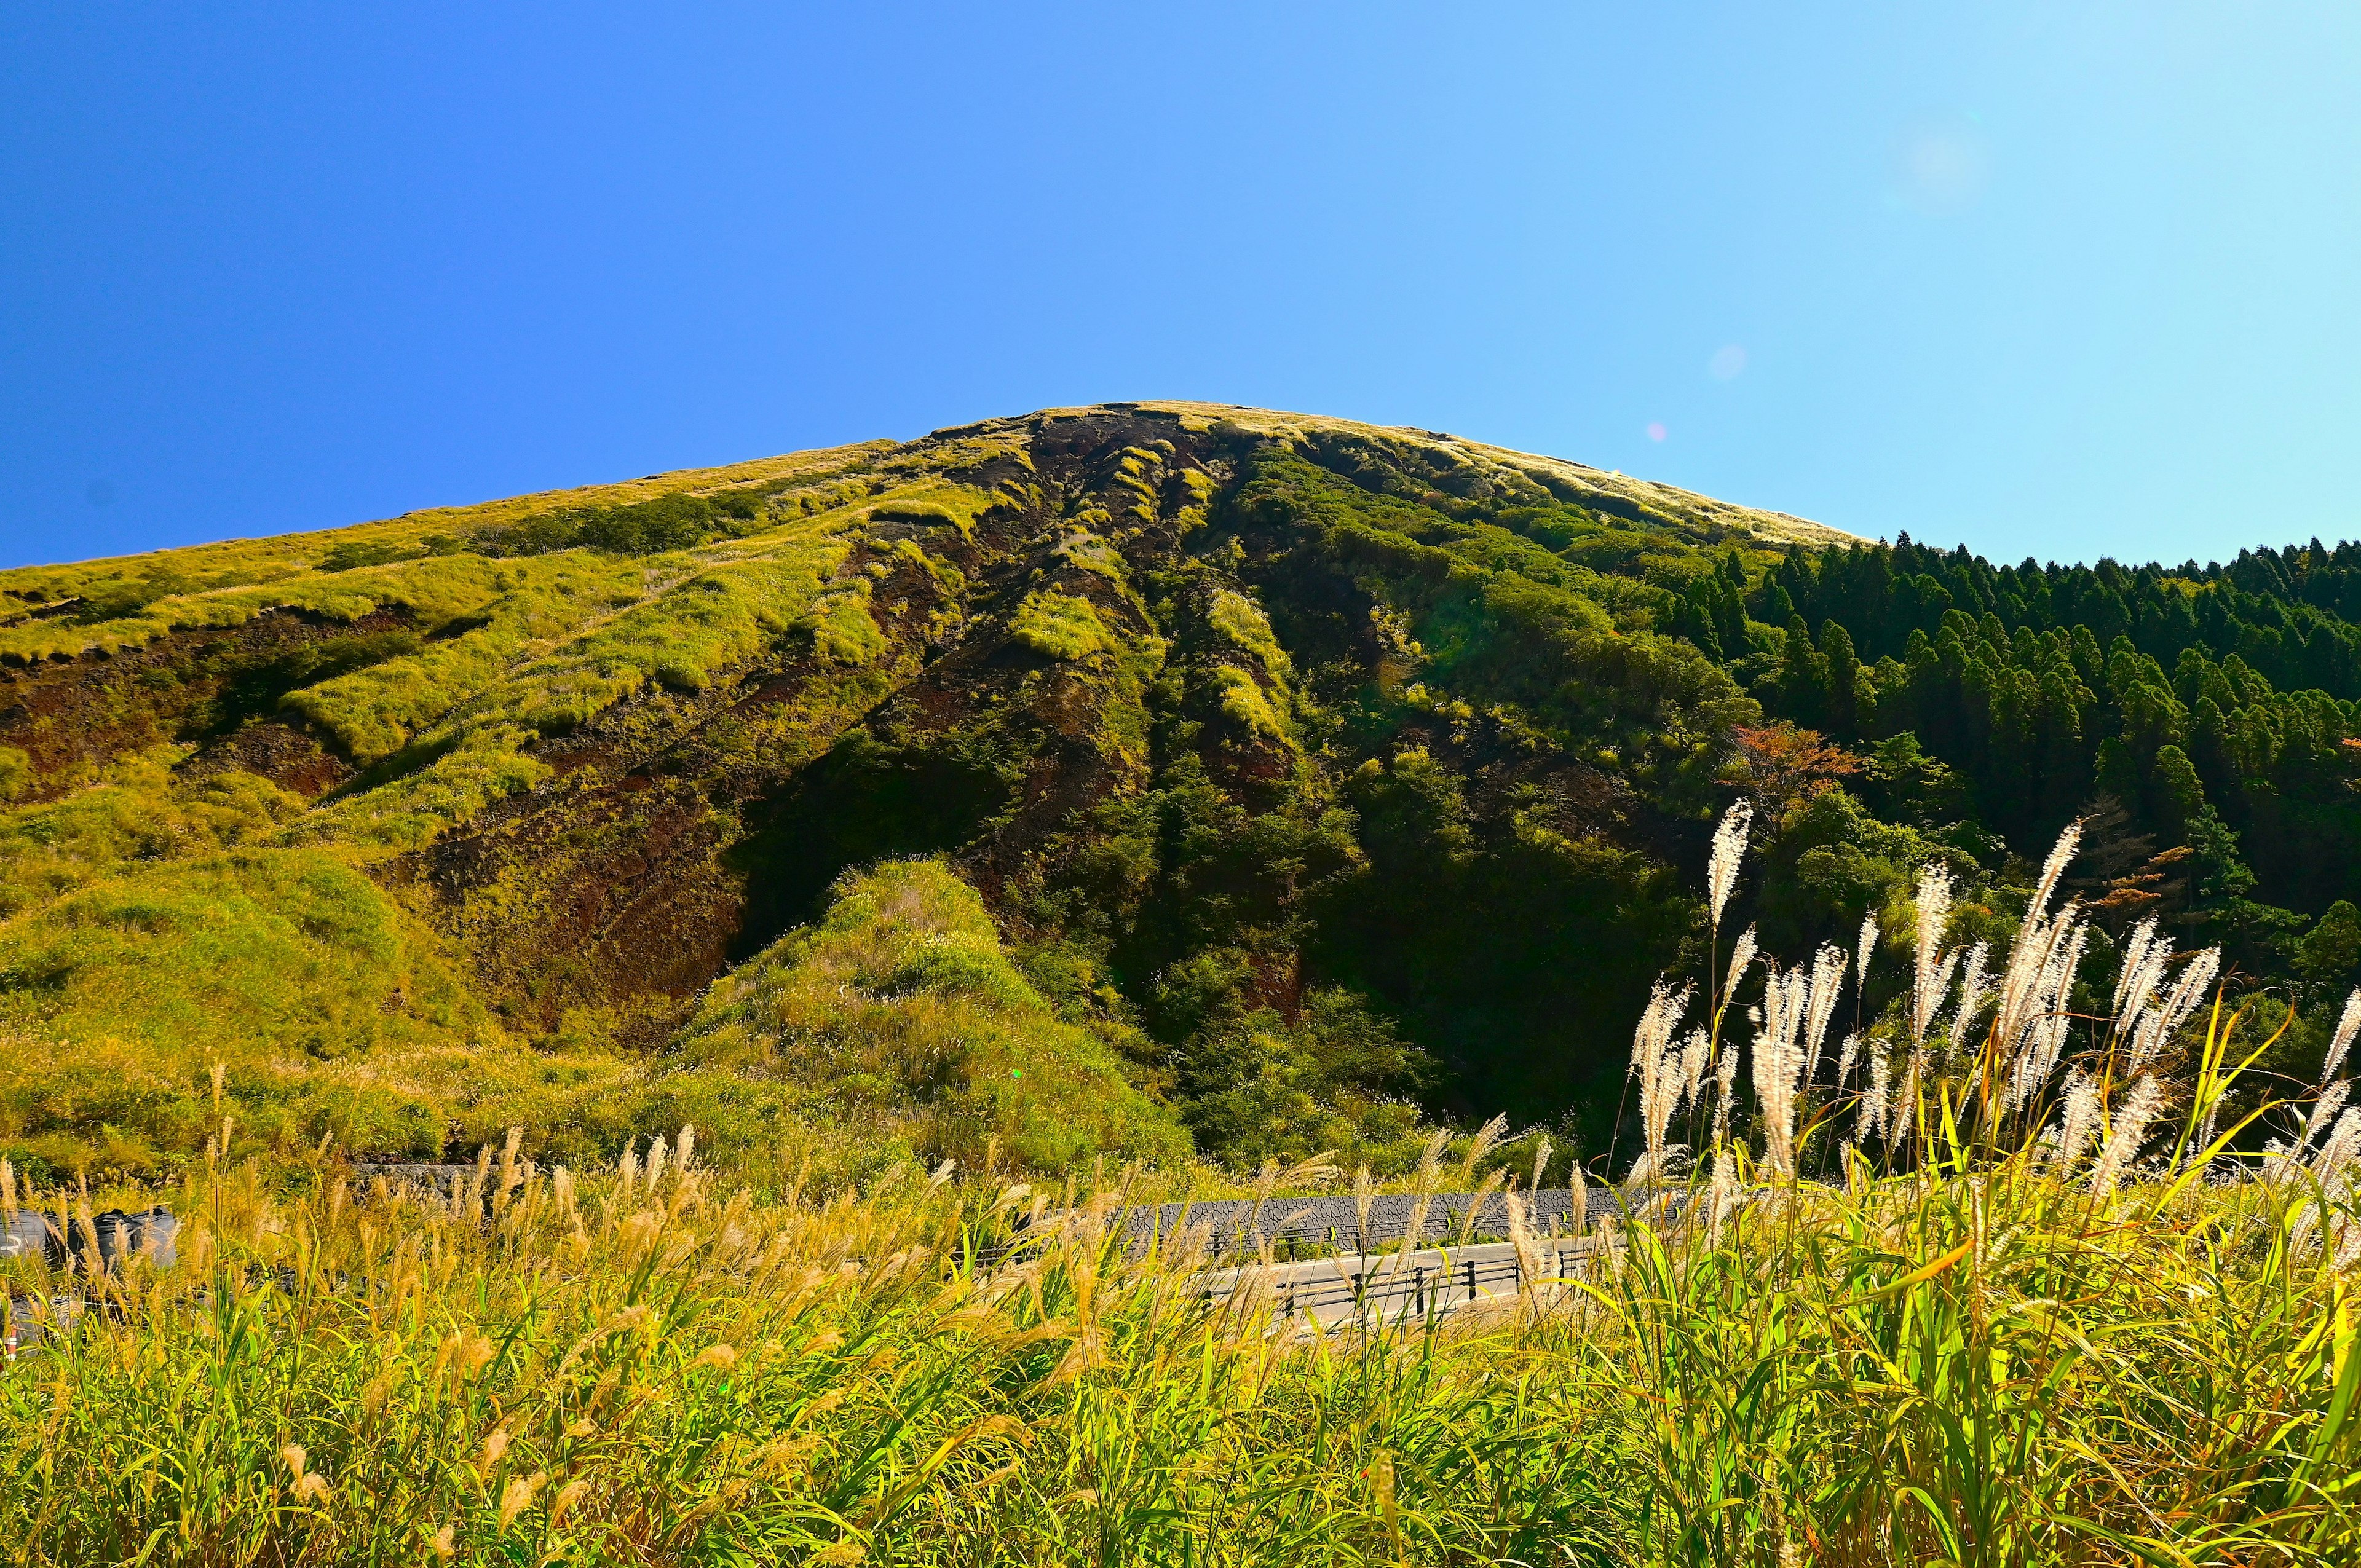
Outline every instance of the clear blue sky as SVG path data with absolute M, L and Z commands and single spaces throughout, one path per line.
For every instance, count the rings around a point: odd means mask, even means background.
M 2361 7 L 2238 5 L 10 5 L 0 30 L 0 562 L 56 559 L 308 527 L 1099 400 L 1186 396 L 1420 425 L 1564 455 L 1887 537 L 1898 531 L 2004 558 L 2226 558 L 2243 545 L 2361 532 Z

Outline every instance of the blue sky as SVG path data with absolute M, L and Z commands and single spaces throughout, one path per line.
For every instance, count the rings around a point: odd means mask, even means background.
M 1606 466 L 1873 534 L 1962 543 L 1997 558 L 2227 558 L 2244 545 L 2361 535 L 2361 7 L 2205 5 L 851 6 L 848 5 L 9 6 L 0 32 L 0 563 L 69 558 L 302 528 L 1113 398 L 1194 397 L 1424 426 Z

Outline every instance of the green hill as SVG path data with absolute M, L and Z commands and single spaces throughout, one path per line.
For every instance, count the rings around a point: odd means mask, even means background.
M 522 1122 L 585 1152 L 690 1118 L 722 1143 L 791 1162 L 971 1157 L 989 1143 L 1042 1168 L 1110 1154 L 1251 1163 L 1331 1147 L 1384 1167 L 1413 1158 L 1422 1120 L 1505 1114 L 1596 1150 L 1612 1130 L 1630 1026 L 1652 975 L 1698 956 L 1706 836 L 1734 794 L 1752 795 L 1772 898 L 1745 911 L 1785 953 L 1905 906 L 1916 866 L 1939 856 L 1968 882 L 1960 929 L 2011 924 L 2037 855 L 2069 818 L 2090 818 L 2074 885 L 2115 933 L 2149 915 L 2227 947 L 2248 975 L 2325 990 L 2361 969 L 2361 546 L 2311 544 L 2207 566 L 1997 566 L 1439 434 L 1210 405 L 1113 404 L 309 533 L 0 575 L 0 1151 L 30 1168 L 169 1169 L 231 1126 L 233 1142 L 426 1157 Z

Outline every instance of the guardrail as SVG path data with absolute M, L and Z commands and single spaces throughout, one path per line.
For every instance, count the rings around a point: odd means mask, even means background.
M 1350 1196 L 1202 1201 L 1133 1208 L 1116 1218 L 1138 1246 L 1150 1245 L 1196 1226 L 1206 1231 L 1208 1252 L 1215 1257 L 1259 1257 L 1267 1245 L 1274 1255 L 1300 1256 L 1313 1249 L 1339 1255 L 1367 1255 L 1405 1240 L 1418 1247 L 1441 1243 L 1458 1232 L 1497 1239 L 1510 1234 L 1507 1206 L 1500 1193 L 1459 1192 L 1433 1193 L 1422 1202 L 1415 1194 L 1376 1194 L 1365 1201 Z M 1520 1196 L 1530 1231 L 1549 1245 L 1588 1229 L 1598 1220 L 1619 1214 L 1626 1199 L 1607 1188 L 1586 1188 L 1579 1220 L 1575 1213 L 1576 1195 L 1570 1189 L 1542 1190 Z
M 1563 1240 L 1532 1245 L 1538 1271 L 1529 1273 L 1525 1255 L 1507 1244 L 1487 1244 L 1456 1249 L 1402 1254 L 1360 1255 L 1304 1263 L 1224 1269 L 1207 1277 L 1200 1300 L 1215 1308 L 1246 1293 L 1268 1300 L 1278 1317 L 1341 1321 L 1436 1314 L 1479 1302 L 1519 1295 L 1528 1287 L 1579 1279 L 1582 1265 L 1598 1252 L 1596 1240 Z

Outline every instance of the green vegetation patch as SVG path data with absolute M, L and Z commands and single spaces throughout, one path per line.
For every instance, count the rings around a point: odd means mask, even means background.
M 1220 692 L 1222 712 L 1251 734 L 1277 740 L 1285 740 L 1288 729 L 1263 687 L 1249 673 L 1229 664 L 1219 664 L 1212 669 Z
M 478 612 L 501 591 L 498 567 L 475 556 L 423 559 L 316 576 L 287 577 L 265 585 L 195 591 L 193 583 L 170 576 L 148 580 L 171 586 L 170 593 L 123 602 L 121 615 L 108 613 L 97 620 L 51 619 L 0 629 L 0 656 L 25 662 L 96 651 L 112 652 L 141 646 L 172 630 L 235 627 L 273 609 L 293 609 L 340 620 L 355 620 L 384 606 L 403 606 L 421 625 L 438 626 Z
M 1086 1029 L 1062 1021 L 1010 962 L 978 894 L 937 861 L 907 860 L 846 878 L 824 920 L 787 937 L 713 987 L 676 1044 L 681 1061 L 700 1069 L 720 1069 L 782 1086 L 804 1117 L 869 1128 L 929 1157 L 981 1163 L 988 1145 L 1036 1169 L 1060 1169 L 1104 1151 L 1168 1164 L 1186 1159 L 1189 1140 L 1175 1120 L 1127 1082 L 1111 1048 Z
M 565 555 L 503 564 L 490 577 L 493 595 L 476 608 L 472 623 L 415 652 L 321 682 L 291 696 L 287 705 L 335 740 L 353 759 L 367 763 L 389 756 L 467 700 L 493 687 L 522 659 L 640 599 L 646 587 L 641 569 L 634 564 L 572 552 Z
M 829 663 L 847 667 L 859 667 L 872 663 L 891 646 L 869 609 L 873 591 L 868 578 L 856 579 L 842 591 L 822 598 L 799 623 L 812 635 L 815 654 Z
M 192 778 L 174 770 L 189 750 L 167 745 L 119 758 L 103 781 L 50 803 L 0 812 L 0 922 L 126 869 L 268 842 L 304 807 L 303 800 L 249 773 L 233 771 Z
M 1120 558 L 1104 540 L 1087 531 L 1077 531 L 1063 537 L 1054 548 L 1053 555 L 1077 567 L 1105 578 L 1120 587 L 1126 584 L 1127 576 Z
M 542 513 L 480 531 L 470 543 L 478 553 L 492 556 L 534 555 L 579 547 L 633 556 L 690 549 L 725 532 L 738 532 L 730 525 L 758 517 L 761 498 L 742 490 L 716 499 L 682 492 L 623 505 L 570 509 Z
M 167 1166 L 196 1152 L 211 1131 L 201 1091 L 208 1062 L 221 1060 L 238 1073 L 240 1113 L 274 1122 L 291 1119 L 309 1141 L 335 1130 L 353 1147 L 439 1149 L 448 1106 L 405 1090 L 379 1058 L 434 1046 L 461 1047 L 486 1031 L 485 1017 L 439 957 L 438 943 L 360 872 L 318 850 L 247 849 L 124 872 L 92 883 L 0 928 L 0 1025 L 12 1037 L 0 1075 L 0 1145 L 60 1163 L 94 1131 L 106 1161 L 134 1170 Z
M 389 852 L 421 849 L 499 800 L 526 791 L 550 776 L 549 765 L 522 752 L 537 735 L 521 726 L 494 724 L 471 729 L 389 760 L 389 766 L 411 762 L 390 779 L 331 800 L 290 825 L 285 838 L 291 842 L 345 845 L 367 858 Z
M 727 668 L 745 661 L 791 628 L 846 549 L 835 539 L 812 538 L 772 556 L 719 564 L 661 588 L 654 596 L 544 658 L 524 665 L 472 711 L 503 713 L 546 734 L 576 728 L 653 679 L 678 689 L 700 689 Z
M 935 482 L 895 488 L 869 508 L 869 515 L 874 521 L 908 523 L 923 527 L 948 526 L 957 529 L 963 539 L 972 541 L 977 521 L 1003 499 L 990 491 L 966 485 Z
M 1249 597 L 1224 587 L 1215 592 L 1209 614 L 1210 623 L 1218 634 L 1235 647 L 1256 656 L 1274 679 L 1285 679 L 1292 670 L 1287 655 L 1277 641 L 1268 616 Z
M 1099 652 L 1115 652 L 1117 643 L 1091 602 L 1069 594 L 1043 588 L 1027 596 L 1011 624 L 1011 636 L 1019 643 L 1048 657 L 1063 661 L 1079 661 Z

